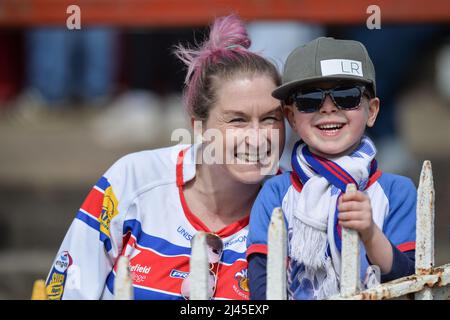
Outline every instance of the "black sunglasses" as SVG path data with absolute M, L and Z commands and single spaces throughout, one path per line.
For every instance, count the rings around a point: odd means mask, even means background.
M 365 93 L 370 100 L 370 95 L 366 94 L 366 89 L 364 86 L 339 86 L 334 88 L 328 89 L 315 88 L 305 89 L 297 92 L 292 95 L 292 100 L 299 112 L 308 113 L 319 111 L 325 100 L 327 94 L 330 96 L 334 104 L 341 110 L 353 110 L 359 108 L 363 94 Z

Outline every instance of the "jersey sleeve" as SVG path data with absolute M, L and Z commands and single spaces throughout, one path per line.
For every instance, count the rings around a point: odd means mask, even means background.
M 272 178 L 266 181 L 258 195 L 253 205 L 250 216 L 249 231 L 247 242 L 247 257 L 254 253 L 258 253 L 267 254 L 267 245 L 268 229 L 270 222 L 272 211 L 277 207 L 281 207 L 282 205 L 283 198 L 290 185 L 290 173 L 287 172 Z
M 247 240 L 248 280 L 249 278 L 250 300 L 266 300 L 266 275 L 268 230 L 273 210 L 277 207 L 282 207 L 283 199 L 290 185 L 290 172 L 286 172 L 268 180 L 263 186 L 254 203 L 250 216 L 249 232 Z
M 399 176 L 395 176 L 396 178 L 392 183 L 389 192 L 389 212 L 385 219 L 383 227 L 383 232 L 394 246 L 402 252 L 405 252 L 415 250 L 416 232 L 416 213 L 417 191 L 412 181 L 407 178 Z
M 46 281 L 46 289 L 48 298 L 53 300 L 64 299 L 100 299 L 104 289 L 107 278 L 113 267 L 116 260 L 122 249 L 122 228 L 126 207 L 125 200 L 127 193 L 125 179 L 126 173 L 119 159 L 98 181 L 92 188 L 76 214 L 75 218 L 71 224 L 60 247 Z

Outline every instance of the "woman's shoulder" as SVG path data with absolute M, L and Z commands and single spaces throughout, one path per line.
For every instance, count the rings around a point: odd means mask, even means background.
M 184 150 L 190 147 L 190 145 L 184 145 L 179 144 L 174 146 L 167 147 L 149 150 L 144 150 L 131 153 L 125 155 L 118 159 L 114 165 L 133 165 L 137 166 L 142 165 L 145 167 L 152 166 L 158 166 L 160 165 L 168 168 L 172 167 L 175 168 L 180 151 Z
M 123 182 L 130 182 L 132 179 L 132 183 L 137 186 L 141 186 L 151 182 L 166 181 L 175 181 L 176 177 L 176 165 L 178 156 L 181 151 L 190 147 L 187 145 L 178 145 L 174 146 L 150 150 L 146 150 L 130 153 L 119 158 L 106 172 L 104 176 L 109 180 L 119 180 Z

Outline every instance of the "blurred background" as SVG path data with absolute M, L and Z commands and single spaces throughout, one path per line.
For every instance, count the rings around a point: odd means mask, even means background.
M 178 0 L 92 0 L 88 1 L 44 0 L 0 0 L 0 299 L 30 299 L 33 280 L 46 277 L 63 237 L 78 209 L 91 187 L 111 164 L 126 153 L 178 144 L 170 138 L 175 128 L 189 128 L 189 124 L 181 106 L 181 95 L 185 70 L 172 53 L 174 44 L 200 42 L 214 17 L 237 13 L 247 22 L 253 50 L 271 58 L 280 69 L 290 50 L 319 36 L 329 36 L 359 40 L 365 44 L 376 68 L 378 94 L 381 100 L 381 112 L 374 129 L 369 132 L 378 147 L 378 160 L 383 170 L 409 176 L 417 184 L 423 160 L 432 160 L 436 196 L 435 247 L 436 265 L 450 262 L 450 125 L 450 4 L 448 0 L 377 1 L 379 11 L 368 10 L 371 3 L 367 1 L 256 0 L 252 1 Z M 77 4 L 80 12 L 66 9 L 73 4 Z M 288 132 L 291 145 L 296 138 Z M 81 29 L 73 28 L 78 21 Z

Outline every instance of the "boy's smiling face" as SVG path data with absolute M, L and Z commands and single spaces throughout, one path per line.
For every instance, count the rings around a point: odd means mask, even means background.
M 365 95 L 363 95 L 360 105 L 357 109 L 349 110 L 342 110 L 337 107 L 328 94 L 319 111 L 308 113 L 299 112 L 294 104 L 287 106 L 285 110 L 289 123 L 293 129 L 309 147 L 310 151 L 315 154 L 327 158 L 333 158 L 348 154 L 358 146 L 365 130 L 366 126 L 371 127 L 374 125 L 379 109 L 379 98 L 374 98 L 370 99 Z M 338 83 L 332 82 L 320 82 L 313 85 L 308 85 L 308 88 L 316 88 L 327 89 L 336 87 Z

